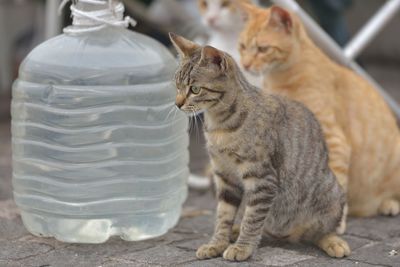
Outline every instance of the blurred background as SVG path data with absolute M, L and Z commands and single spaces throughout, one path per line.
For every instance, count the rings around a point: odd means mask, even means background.
M 5 199 L 11 197 L 11 173 L 10 122 L 10 103 L 12 82 L 16 79 L 20 63 L 29 52 L 38 44 L 62 32 L 62 28 L 71 23 L 68 4 L 60 15 L 56 12 L 61 0 L 0 0 L 0 182 L 0 198 Z M 201 36 L 207 36 L 207 32 L 201 24 L 196 0 L 124 0 L 126 14 L 136 19 L 138 23 L 134 30 L 149 35 L 163 43 L 169 47 L 168 32 L 173 31 L 190 38 Z M 298 2 L 340 46 L 344 46 L 357 32 L 379 9 L 385 1 L 381 0 L 299 0 Z M 397 13 L 379 34 L 355 60 L 398 102 L 400 102 L 400 13 Z M 192 170 L 200 169 L 206 159 L 201 151 L 201 138 L 195 141 L 199 149 L 192 149 Z M 268 6 L 270 1 L 259 1 L 263 5 Z
M 70 17 L 69 8 L 65 7 L 61 15 L 56 12 L 61 0 L 0 0 L 0 117 L 3 121 L 9 119 L 9 103 L 12 82 L 17 76 L 19 65 L 32 48 L 49 38 L 62 32 L 63 27 L 70 24 Z M 134 30 L 151 36 L 168 46 L 167 31 L 177 32 L 189 38 L 207 35 L 206 29 L 201 25 L 197 5 L 197 0 L 124 0 L 127 15 L 134 17 L 139 23 Z M 298 2 L 328 33 L 339 45 L 344 46 L 386 1 L 380 0 L 299 0 Z M 400 20 L 400 13 L 398 13 L 360 55 L 357 60 L 367 71 L 374 78 L 396 99 L 400 99 L 400 91 L 398 87 L 400 76 L 400 34 L 399 30 Z M 270 5 L 269 0 L 261 1 L 261 5 Z

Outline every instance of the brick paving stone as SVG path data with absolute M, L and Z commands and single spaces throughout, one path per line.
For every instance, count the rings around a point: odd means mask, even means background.
M 195 261 L 177 266 L 188 267 L 263 267 L 267 265 L 265 265 L 259 262 L 257 262 L 252 259 L 249 260 L 245 262 L 230 262 L 225 260 L 221 258 L 217 258 L 215 259 L 203 260 L 199 261 Z
M 44 254 L 54 249 L 53 247 L 47 244 L 41 243 L 20 242 L 16 240 L 11 240 L 13 241 L 0 242 L 0 262 L 15 261 L 28 258 L 33 257 L 37 255 Z
M 69 267 L 73 266 L 76 267 L 97 266 L 101 266 L 102 262 L 106 260 L 103 256 L 93 255 L 82 253 L 76 253 L 66 249 L 61 250 L 54 250 L 48 253 L 27 259 L 21 260 L 17 262 L 23 266 L 32 266 L 61 267 Z
M 135 262 L 119 259 L 110 259 L 98 266 L 96 267 L 150 267 L 148 266 L 155 267 L 161 267 L 164 265 L 152 264 L 150 265 L 146 263 L 141 263 Z M 176 264 L 175 266 L 177 266 Z
M 205 236 L 209 236 L 213 233 L 214 225 L 214 216 L 206 215 L 202 216 L 200 216 L 192 218 L 185 218 L 181 219 L 176 228 L 178 231 L 191 232 Z
M 175 266 L 180 264 L 187 263 L 192 261 L 196 261 L 195 253 L 188 251 L 171 246 L 162 245 L 160 246 L 155 246 L 152 248 L 142 251 L 125 254 L 119 255 L 118 258 L 135 262 L 152 265 L 153 264 L 167 266 Z
M 185 211 L 204 211 L 212 212 L 203 214 L 181 218 L 177 226 L 166 235 L 155 239 L 141 242 L 125 242 L 117 238 L 112 239 L 106 243 L 98 245 L 64 244 L 53 239 L 39 238 L 30 236 L 23 227 L 14 205 L 11 200 L 0 201 L 0 248 L 3 253 L 0 259 L 0 266 L 52 266 L 56 267 L 71 266 L 139 266 L 252 266 L 256 267 L 265 266 L 397 266 L 397 257 L 387 255 L 391 250 L 399 247 L 399 233 L 400 217 L 391 218 L 383 217 L 364 219 L 350 219 L 348 225 L 348 232 L 344 237 L 349 243 L 354 253 L 347 259 L 331 259 L 316 247 L 305 244 L 292 244 L 267 240 L 263 240 L 259 249 L 253 258 L 244 263 L 231 263 L 220 258 L 204 261 L 195 260 L 195 251 L 202 244 L 208 241 L 213 231 L 215 199 L 210 192 L 197 192 L 191 191 L 184 208 Z
M 10 219 L 0 218 L 0 243 L 19 238 L 29 233 L 26 230 L 23 225 L 20 217 L 18 217 L 14 219 Z
M 357 237 L 348 235 L 347 234 L 342 237 L 348 242 L 348 243 L 352 251 L 354 251 L 365 246 L 374 242 L 368 239 L 362 238 Z
M 194 254 L 200 246 L 209 242 L 210 238 L 208 235 L 207 237 L 203 237 L 192 240 L 191 240 L 180 242 L 175 243 L 174 246 L 178 248 L 184 249 L 188 251 L 193 251 Z
M 295 263 L 314 258 L 313 256 L 307 255 L 296 251 L 283 248 L 273 247 L 263 247 L 258 250 L 256 256 L 255 254 L 255 259 L 264 265 L 269 266 L 284 266 Z
M 46 266 L 63 267 L 76 266 L 81 267 L 88 266 L 101 266 L 103 262 L 109 261 L 111 257 L 119 258 L 121 254 L 125 254 L 147 249 L 153 246 L 152 244 L 145 242 L 138 242 L 133 245 L 133 243 L 126 242 L 118 238 L 114 238 L 103 244 L 67 244 L 59 242 L 51 238 L 39 238 L 33 237 L 26 240 L 19 240 L 21 244 L 33 244 L 37 243 L 42 244 L 51 245 L 54 249 L 46 253 L 41 253 L 28 258 L 17 261 L 21 266 Z M 40 242 L 47 242 L 45 243 L 38 243 Z
M 373 243 L 357 250 L 357 252 L 350 255 L 349 259 L 374 264 L 389 266 L 396 266 L 396 267 L 400 266 L 400 238 L 389 240 L 385 240 L 385 242 L 381 242 Z M 391 250 L 397 251 L 397 255 L 391 255 Z
M 373 240 L 386 240 L 389 238 L 400 237 L 400 229 L 399 216 L 395 217 L 377 216 L 378 217 L 369 218 L 366 224 L 366 219 L 362 218 L 354 218 L 349 221 L 347 229 L 347 234 Z
M 364 263 L 365 262 L 354 261 L 346 259 L 334 259 L 327 257 L 320 257 L 322 258 L 318 258 L 310 260 L 303 261 L 292 265 L 287 265 L 287 267 L 302 267 L 306 266 L 307 267 L 371 267 L 382 266 L 384 265 L 379 265 Z

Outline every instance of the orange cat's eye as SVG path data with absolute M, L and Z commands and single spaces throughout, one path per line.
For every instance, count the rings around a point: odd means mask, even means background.
M 207 8 L 207 2 L 208 1 L 204 0 L 200 2 L 202 3 L 201 4 L 203 8 Z
M 264 53 L 268 51 L 269 47 L 270 46 L 259 46 L 258 49 L 259 52 Z
M 240 50 L 245 50 L 246 47 L 242 42 L 239 47 Z
M 229 6 L 230 5 L 230 1 L 223 1 L 221 5 L 224 9 L 225 8 Z

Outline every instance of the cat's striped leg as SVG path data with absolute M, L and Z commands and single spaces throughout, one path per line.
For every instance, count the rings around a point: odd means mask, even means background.
M 276 192 L 276 188 L 273 177 L 264 178 L 254 177 L 244 177 L 244 182 L 247 202 L 246 203 L 245 210 L 241 224 L 239 236 L 236 242 L 227 248 L 223 255 L 224 258 L 231 261 L 242 261 L 248 259 L 253 253 L 257 247 L 263 233 L 264 223 L 274 197 Z
M 216 257 L 221 255 L 229 245 L 231 236 L 232 228 L 237 211 L 241 203 L 243 194 L 242 185 L 225 175 L 220 173 L 216 173 L 215 176 L 218 200 L 216 224 L 214 233 L 209 243 L 201 246 L 197 251 L 196 256 L 200 259 L 204 259 Z

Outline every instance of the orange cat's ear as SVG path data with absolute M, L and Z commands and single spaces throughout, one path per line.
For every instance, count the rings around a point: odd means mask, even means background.
M 246 1 L 242 1 L 236 0 L 234 2 L 238 9 L 244 21 L 247 21 L 251 15 L 255 12 L 256 8 L 251 2 Z
M 174 46 L 179 54 L 183 57 L 189 57 L 196 49 L 200 47 L 200 46 L 191 41 L 186 39 L 183 37 L 178 35 L 171 32 L 170 31 L 169 36 L 171 41 Z
M 276 6 L 272 6 L 270 9 L 270 18 L 268 24 L 269 25 L 283 29 L 288 33 L 291 33 L 293 26 L 293 22 L 290 13 L 284 9 L 280 7 Z
M 221 69 L 224 69 L 224 56 L 220 51 L 213 47 L 209 46 L 206 46 L 202 49 L 200 62 L 207 63 L 205 64 L 209 63 L 213 64 Z

